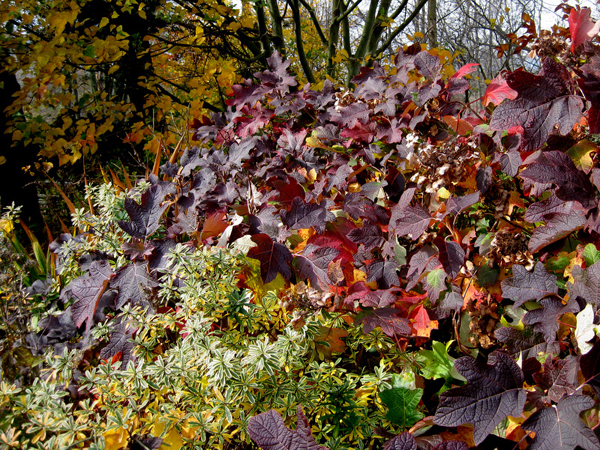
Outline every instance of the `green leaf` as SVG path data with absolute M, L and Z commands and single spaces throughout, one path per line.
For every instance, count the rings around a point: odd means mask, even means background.
M 416 389 L 412 390 L 404 387 L 399 387 L 402 382 L 399 375 L 393 375 L 392 380 L 393 388 L 379 392 L 379 395 L 383 403 L 387 406 L 389 410 L 385 417 L 389 420 L 403 427 L 409 427 L 424 417 L 422 413 L 416 409 L 423 394 L 423 389 Z
M 486 287 L 493 286 L 497 280 L 499 275 L 499 270 L 493 267 L 491 268 L 486 265 L 482 265 L 477 271 L 477 281 L 480 286 Z
M 429 379 L 437 379 L 442 378 L 447 379 L 451 379 L 452 377 L 451 373 L 454 359 L 448 355 L 448 349 L 453 341 L 449 341 L 446 345 L 437 341 L 432 341 L 432 350 L 420 350 L 419 355 L 425 360 L 424 365 L 420 370 L 423 377 Z
M 572 258 L 566 254 L 560 254 L 555 257 L 547 259 L 546 268 L 548 272 L 559 273 L 563 273 L 565 269 L 570 263 Z M 591 245 L 593 244 L 588 244 Z
M 590 243 L 585 246 L 583 253 L 583 256 L 586 262 L 587 267 L 588 267 L 594 264 L 599 261 L 600 261 L 600 251 L 598 251 L 595 245 L 591 243 Z
M 397 239 L 397 237 L 395 237 L 394 252 L 394 256 L 395 260 L 399 263 L 400 266 L 404 266 L 407 262 L 406 257 L 407 253 L 406 248 L 400 245 Z
M 91 57 L 89 58 L 94 58 L 95 56 L 95 47 L 92 45 L 88 45 L 84 50 L 83 52 L 84 56 Z
M 441 289 L 445 288 L 446 273 L 443 268 L 438 268 L 431 271 L 426 277 L 428 284 L 437 289 Z

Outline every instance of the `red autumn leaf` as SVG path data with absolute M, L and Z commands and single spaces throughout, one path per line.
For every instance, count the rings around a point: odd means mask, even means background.
M 488 106 L 491 103 L 496 106 L 500 104 L 503 100 L 508 99 L 512 100 L 516 98 L 518 94 L 515 90 L 511 88 L 501 74 L 500 74 L 490 82 L 482 98 L 482 102 L 484 106 Z
M 411 312 L 410 317 L 409 315 L 410 324 L 414 331 L 414 335 L 429 338 L 432 330 L 438 328 L 438 320 L 431 320 L 427 311 L 423 305 L 417 305 Z
M 594 23 L 591 19 L 591 10 L 587 7 L 580 10 L 573 8 L 569 15 L 569 28 L 571 36 L 572 45 L 570 50 L 574 53 L 576 48 L 597 35 L 600 30 L 600 22 Z
M 444 122 L 454 131 L 460 135 L 465 135 L 473 130 L 473 125 L 465 120 L 455 117 L 451 115 L 444 115 L 443 118 Z
M 344 351 L 347 345 L 339 338 L 344 338 L 348 336 L 348 331 L 339 328 L 319 326 L 319 334 L 314 337 L 315 344 L 318 351 L 328 358 L 331 358 L 333 353 L 340 353 Z
M 469 63 L 463 66 L 450 77 L 452 79 L 460 79 L 476 70 L 477 66 L 481 65 L 477 63 Z

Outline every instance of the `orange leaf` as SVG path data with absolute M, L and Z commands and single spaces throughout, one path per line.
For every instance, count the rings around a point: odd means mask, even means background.
M 229 224 L 226 219 L 226 214 L 217 212 L 211 215 L 206 219 L 200 236 L 200 240 L 203 241 L 208 238 L 216 236 L 222 233 L 226 229 Z
M 525 208 L 525 206 L 523 200 L 522 195 L 520 194 L 516 191 L 511 191 L 509 199 L 509 203 L 508 214 L 511 215 L 515 207 L 524 208 Z
M 339 353 L 344 351 L 346 347 L 345 343 L 339 338 L 347 337 L 349 332 L 338 328 L 325 327 L 321 326 L 319 335 L 315 336 L 315 343 L 317 350 L 327 358 L 331 357 L 333 353 Z
M 473 126 L 468 122 L 464 120 L 450 115 L 443 116 L 444 121 L 449 127 L 460 135 L 465 135 L 473 130 Z

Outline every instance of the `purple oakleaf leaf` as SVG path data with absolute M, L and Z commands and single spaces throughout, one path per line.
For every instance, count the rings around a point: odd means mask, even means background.
M 395 260 L 389 259 L 376 259 L 367 266 L 367 282 L 376 281 L 381 288 L 387 289 L 393 286 L 398 286 L 400 283 L 397 271 L 399 265 Z
M 293 230 L 303 229 L 312 227 L 321 234 L 324 230 L 326 223 L 335 220 L 335 216 L 327 210 L 325 200 L 320 204 L 310 203 L 306 203 L 299 197 L 295 197 L 289 211 L 281 210 L 280 214 L 283 224 Z
M 526 151 L 533 151 L 543 147 L 556 124 L 561 135 L 567 135 L 582 115 L 584 103 L 582 98 L 572 94 L 572 78 L 566 67 L 550 58 L 546 58 L 538 75 L 534 75 L 525 71 L 521 68 L 506 75 L 506 81 L 510 87 L 518 92 L 518 97 L 513 100 L 506 100 L 496 107 L 490 121 L 490 129 L 500 131 L 519 126 L 523 129 L 522 149 Z
M 365 251 L 373 250 L 371 249 L 382 246 L 384 242 L 384 237 L 380 226 L 373 225 L 369 220 L 365 219 L 361 228 L 352 229 L 348 235 L 348 239 L 357 244 L 363 244 L 365 247 Z
M 273 241 L 271 237 L 263 233 L 254 235 L 251 239 L 258 245 L 249 250 L 247 256 L 250 258 L 257 259 L 260 263 L 261 276 L 263 283 L 267 284 L 275 279 L 279 272 L 286 280 L 290 279 L 292 274 L 290 266 L 293 257 L 288 248 L 284 245 Z
M 133 353 L 134 344 L 132 338 L 135 329 L 125 321 L 121 320 L 113 329 L 108 343 L 100 352 L 100 359 L 107 360 L 105 359 L 112 358 L 120 353 L 122 363 L 121 368 L 125 369 L 130 361 L 134 361 L 135 357 Z
M 360 316 L 358 316 L 355 323 L 359 326 L 362 322 L 364 334 L 368 334 L 377 327 L 381 328 L 384 334 L 391 337 L 397 334 L 407 336 L 411 336 L 411 327 L 408 319 L 399 315 L 403 313 L 400 309 L 394 308 L 378 308 L 371 311 L 363 311 Z
M 555 298 L 548 298 L 541 301 L 542 308 L 535 309 L 527 312 L 523 318 L 523 323 L 527 325 L 534 325 L 534 331 L 542 333 L 547 342 L 552 342 L 556 340 L 556 334 L 559 328 L 559 317 L 566 313 L 577 313 L 580 309 L 577 303 L 574 299 L 565 305 L 559 300 Z
M 522 388 L 524 380 L 522 371 L 515 361 L 508 355 L 499 351 L 494 351 L 489 356 L 487 364 L 468 356 L 462 357 L 455 361 L 455 369 L 469 381 L 465 386 L 450 389 L 440 395 L 440 402 L 434 418 L 434 423 L 443 426 L 454 427 L 467 423 L 474 424 L 473 436 L 476 445 L 480 445 L 498 424 L 509 416 L 517 417 L 521 415 L 527 396 L 526 390 Z
M 148 262 L 141 263 L 135 262 L 122 267 L 118 272 L 115 277 L 111 282 L 111 288 L 118 288 L 119 292 L 117 299 L 117 308 L 121 308 L 128 300 L 134 305 L 144 305 L 149 304 L 152 296 L 152 289 L 158 286 L 158 282 L 152 277 L 148 271 Z
M 328 268 L 330 263 L 337 257 L 340 252 L 336 249 L 331 247 L 319 247 L 313 244 L 307 244 L 303 251 L 302 255 L 297 255 L 296 258 L 299 272 L 301 276 L 309 279 L 312 287 L 316 289 L 320 289 L 324 291 L 328 289 L 330 283 L 328 275 Z
M 541 333 L 534 332 L 531 327 L 527 327 L 523 330 L 519 330 L 509 327 L 503 327 L 495 330 L 494 334 L 497 339 L 505 344 L 508 352 L 513 355 L 518 355 L 522 352 L 524 359 L 535 356 L 540 353 L 557 354 L 560 348 L 557 342 L 549 342 L 545 341 Z
M 266 412 L 250 418 L 248 424 L 248 432 L 251 438 L 258 446 L 264 450 L 328 450 L 328 448 L 317 444 L 312 435 L 309 423 L 304 414 L 300 405 L 297 406 L 297 425 L 296 430 L 292 430 L 286 427 L 280 414 L 274 410 L 270 410 Z
M 384 450 L 417 450 L 417 443 L 415 439 L 410 432 L 405 432 L 396 436 L 387 442 L 384 446 Z
M 535 266 L 533 272 L 528 272 L 522 265 L 512 265 L 513 277 L 503 280 L 501 284 L 503 298 L 511 298 L 515 302 L 514 306 L 517 307 L 528 301 L 541 299 L 546 296 L 554 294 L 558 294 L 558 287 L 556 283 L 557 277 L 547 272 L 542 262 L 538 262 Z
M 537 434 L 528 448 L 532 450 L 554 450 L 558 448 L 566 450 L 572 450 L 579 446 L 586 450 L 596 450 L 600 447 L 600 443 L 593 431 L 582 422 L 579 416 L 582 411 L 590 409 L 594 406 L 594 401 L 589 397 L 581 395 L 563 397 L 556 405 L 538 410 L 521 425 L 524 430 L 533 431 Z
M 560 151 L 545 151 L 542 155 L 518 175 L 522 178 L 541 183 L 552 183 L 556 184 L 558 188 L 555 193 L 557 197 L 564 201 L 578 201 L 587 210 L 597 206 L 596 190 L 585 173 L 577 168 L 570 156 Z
M 72 306 L 72 314 L 75 325 L 79 327 L 86 321 L 86 330 L 90 329 L 92 324 L 94 315 L 98 306 L 99 302 L 109 285 L 110 280 L 115 276 L 107 260 L 97 260 L 92 262 L 88 273 L 74 280 L 70 285 L 72 294 L 78 299 Z
M 549 216 L 545 226 L 540 226 L 536 227 L 531 236 L 528 246 L 529 252 L 534 253 L 556 241 L 564 238 L 574 232 L 583 228 L 586 224 L 587 220 L 582 211 L 578 210 L 574 210 L 569 215 L 557 213 Z
M 153 185 L 141 197 L 141 203 L 139 204 L 130 198 L 126 198 L 124 203 L 125 209 L 130 217 L 131 221 L 119 221 L 118 224 L 124 231 L 134 237 L 141 239 L 145 239 L 153 233 L 159 228 L 159 220 L 163 213 L 167 208 L 168 204 L 162 204 L 165 194 L 159 185 Z

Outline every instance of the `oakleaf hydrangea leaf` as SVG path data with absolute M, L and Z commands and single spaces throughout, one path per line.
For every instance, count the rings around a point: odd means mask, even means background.
M 252 236 L 252 241 L 258 245 L 249 249 L 247 257 L 259 260 L 260 264 L 261 276 L 265 285 L 275 279 L 278 273 L 281 273 L 285 279 L 289 280 L 292 274 L 290 266 L 293 256 L 285 245 L 273 241 L 267 234 L 261 233 Z
M 546 58 L 538 75 L 531 74 L 521 68 L 506 75 L 506 80 L 510 88 L 518 92 L 518 97 L 513 100 L 506 100 L 496 107 L 490 121 L 490 129 L 501 131 L 516 127 L 522 127 L 522 149 L 526 151 L 533 151 L 542 147 L 557 124 L 560 135 L 565 135 L 571 130 L 582 114 L 584 103 L 581 97 L 571 94 L 571 76 L 566 67 L 550 58 Z
M 493 431 L 495 427 L 509 415 L 518 417 L 522 412 L 527 396 L 526 390 L 522 388 L 524 380 L 523 374 L 520 368 L 510 356 L 499 351 L 494 351 L 489 355 L 488 365 L 469 356 L 461 357 L 455 361 L 455 369 L 469 381 L 465 386 L 454 388 L 441 394 L 439 406 L 434 417 L 434 421 L 437 425 L 454 427 L 467 423 L 474 424 L 474 440 L 477 446 Z
M 326 222 L 335 220 L 335 216 L 327 210 L 324 201 L 322 204 L 306 203 L 300 197 L 296 197 L 292 202 L 291 209 L 288 211 L 282 210 L 280 213 L 283 224 L 289 228 L 295 230 L 308 228 L 312 227 L 316 230 L 322 233 L 325 227 Z
M 125 199 L 124 205 L 126 211 L 130 217 L 131 221 L 119 221 L 118 224 L 124 231 L 134 237 L 141 239 L 145 239 L 153 233 L 159 228 L 159 219 L 168 206 L 167 204 L 162 204 L 165 194 L 162 190 L 160 185 L 153 185 L 141 197 L 141 203 L 139 204 L 130 198 Z
M 148 271 L 148 262 L 141 263 L 135 262 L 120 268 L 111 284 L 111 288 L 119 288 L 119 293 L 117 299 L 117 308 L 120 308 L 128 301 L 135 305 L 140 305 L 147 304 L 151 296 L 151 289 L 158 286 L 158 282 L 152 278 Z
M 264 450 L 328 450 L 327 447 L 321 446 L 316 443 L 312 434 L 310 426 L 304 414 L 300 405 L 297 406 L 297 425 L 296 430 L 291 430 L 285 426 L 282 416 L 274 410 L 270 410 L 266 412 L 250 418 L 248 425 L 248 432 L 251 438 L 258 446 Z
M 410 432 L 405 432 L 397 436 L 396 436 L 386 443 L 384 447 L 385 450 L 417 450 L 417 443 L 415 439 Z
M 561 398 L 557 405 L 538 410 L 522 424 L 522 428 L 529 431 L 534 431 L 536 435 L 528 448 L 532 450 L 554 450 L 559 448 L 563 450 L 572 450 L 579 446 L 586 450 L 596 450 L 600 447 L 600 443 L 594 432 L 581 421 L 579 416 L 581 412 L 594 407 L 594 402 L 590 397 L 578 395 Z
M 330 283 L 328 275 L 328 269 L 329 265 L 337 256 L 340 252 L 336 249 L 331 247 L 319 247 L 313 244 L 307 244 L 301 256 L 296 254 L 296 261 L 300 275 L 310 280 L 311 287 L 322 290 L 327 290 Z
M 582 228 L 586 225 L 586 217 L 580 210 L 576 210 L 568 214 L 563 214 L 559 213 L 550 215 L 548 220 L 545 226 L 538 226 L 533 232 L 528 245 L 528 248 L 531 253 L 535 253 L 550 244 L 557 241 Z
M 503 280 L 501 284 L 503 298 L 511 298 L 515 302 L 514 306 L 517 307 L 530 300 L 538 300 L 548 295 L 554 294 L 558 294 L 558 287 L 556 284 L 557 277 L 548 273 L 542 263 L 538 262 L 535 266 L 533 272 L 528 272 L 522 265 L 513 265 L 513 277 Z
M 114 274 L 107 260 L 97 260 L 92 262 L 88 273 L 78 278 L 71 283 L 71 292 L 79 299 L 72 305 L 72 314 L 75 325 L 79 327 L 86 321 L 86 329 L 89 330 L 92 324 L 94 315 L 98 306 L 100 299 L 108 287 L 110 281 Z

